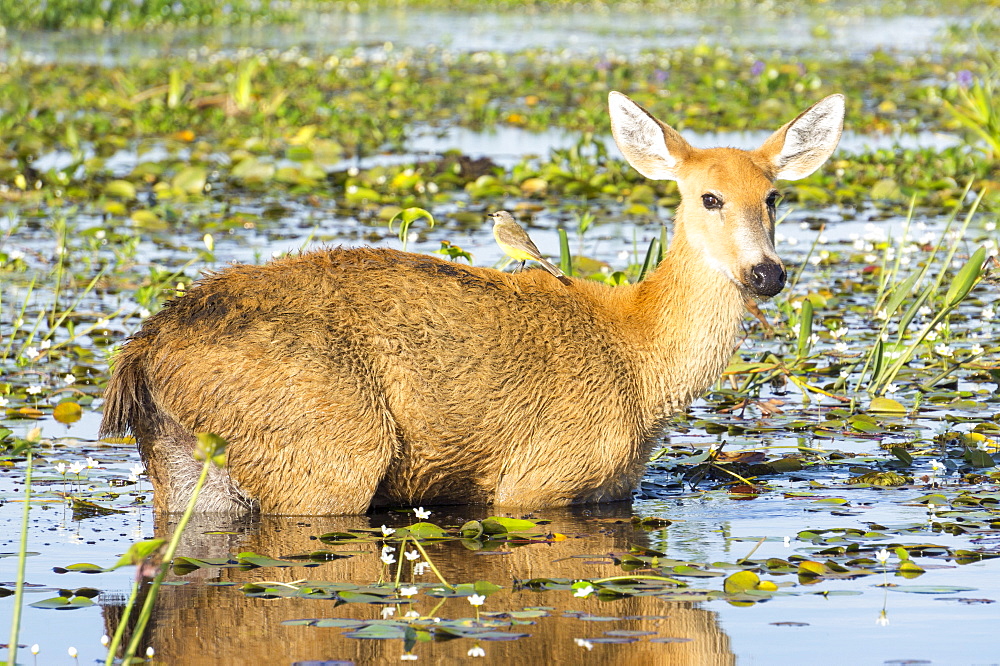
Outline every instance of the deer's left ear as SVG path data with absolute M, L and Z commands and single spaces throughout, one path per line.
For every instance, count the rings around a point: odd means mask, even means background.
M 812 174 L 826 161 L 837 147 L 842 133 L 845 108 L 845 97 L 836 93 L 821 100 L 771 135 L 756 152 L 773 166 L 774 179 L 796 180 Z

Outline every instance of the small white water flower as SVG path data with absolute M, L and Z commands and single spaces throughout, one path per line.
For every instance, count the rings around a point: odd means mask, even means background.
M 414 565 L 413 571 L 414 575 L 420 576 L 425 574 L 429 568 L 430 564 L 426 562 L 419 562 Z
M 415 586 L 404 586 L 399 589 L 399 595 L 406 597 L 412 597 L 418 593 L 418 588 Z
M 885 320 L 889 317 L 885 308 L 879 310 L 875 313 L 874 318 L 880 320 Z
M 846 353 L 849 349 L 847 343 L 838 341 L 834 346 L 834 350 L 839 353 Z M 844 376 L 846 376 L 850 373 L 844 369 L 843 373 L 845 373 Z
M 44 388 L 40 385 L 30 385 L 27 389 L 27 393 L 30 395 L 37 395 L 41 393 Z
M 50 348 L 52 343 L 51 344 L 51 340 L 44 340 L 39 344 L 39 348 L 42 350 L 46 350 Z
M 946 466 L 937 459 L 932 459 L 929 463 L 932 470 L 935 474 L 946 470 Z
M 2 396 L 0 396 L 0 408 L 6 407 L 8 403 L 8 399 Z
M 77 461 L 70 464 L 68 468 L 69 473 L 76 475 L 79 475 L 86 467 L 85 463 Z
M 412 561 L 417 559 L 420 557 L 420 553 L 416 550 L 404 551 L 404 554 L 407 560 Z
M 885 565 L 890 557 L 890 552 L 886 549 L 883 548 L 875 553 L 875 558 L 883 565 Z
M 885 394 L 894 394 L 898 392 L 898 386 L 892 383 L 888 383 L 885 388 Z
M 151 658 L 155 655 L 155 651 L 153 647 L 149 646 L 148 648 L 147 646 L 145 653 L 147 657 L 147 658 Z
M 31 646 L 30 650 L 32 654 L 37 656 L 40 650 L 40 646 L 36 643 Z
M 420 613 L 414 610 L 411 610 L 403 615 L 403 618 L 408 619 L 417 619 L 420 617 Z
M 70 373 L 67 373 L 63 378 L 64 383 L 68 385 L 73 385 L 76 381 L 76 379 L 74 375 Z
M 74 659 L 76 659 L 78 655 L 78 651 L 75 647 L 71 646 L 70 646 L 67 651 L 69 656 Z
M 395 611 L 395 607 L 391 606 L 386 606 L 382 609 L 381 614 L 383 619 L 386 619 L 394 615 Z
M 830 335 L 835 339 L 839 339 L 844 336 L 849 332 L 849 328 L 843 326 L 838 328 L 830 330 Z
M 995 311 L 992 305 L 983 308 L 981 312 L 981 317 L 984 321 L 988 321 L 993 319 L 995 315 Z
M 381 527 L 381 529 L 383 536 L 387 537 L 392 535 L 395 531 L 395 529 L 387 527 L 384 523 Z
M 953 351 L 951 347 L 946 344 L 942 343 L 935 346 L 934 351 L 942 356 L 949 357 L 953 355 Z
M 593 644 L 588 640 L 580 638 L 574 639 L 576 645 L 584 648 L 589 651 L 593 649 Z
M 93 458 L 88 456 L 85 464 L 86 468 L 99 468 L 99 462 Z
M 468 599 L 469 603 L 474 606 L 479 606 L 483 605 L 486 599 L 486 595 L 472 594 Z
M 67 466 L 64 462 L 60 462 L 55 465 L 55 470 L 60 476 L 64 476 L 67 470 Z
M 917 314 L 922 317 L 926 317 L 930 315 L 933 311 L 929 306 L 924 305 L 918 309 Z
M 983 354 L 985 350 L 982 346 L 978 344 L 974 344 L 969 351 L 974 355 L 979 355 Z
M 418 507 L 413 509 L 415 515 L 417 519 L 424 520 L 430 517 L 431 513 L 430 511 L 426 510 L 422 507 Z
M 39 350 L 34 347 L 29 347 L 24 351 L 24 355 L 30 360 L 35 360 L 40 354 Z
M 396 549 L 388 546 L 384 546 L 381 553 L 380 557 L 381 561 L 387 565 L 390 565 L 396 562 L 395 558 L 391 553 Z
M 406 652 L 401 655 L 400 658 L 401 661 L 415 661 L 419 659 L 418 655 L 412 653 Z
M 106 647 L 110 644 L 110 638 L 107 634 L 103 634 L 105 635 L 102 635 L 100 641 L 102 646 Z
M 468 651 L 467 654 L 470 657 L 486 657 L 486 652 L 480 645 L 476 645 Z
M 876 624 L 879 626 L 889 626 L 889 620 L 886 613 L 885 609 L 880 611 L 879 617 L 876 620 Z
M 590 585 L 577 589 L 574 594 L 574 597 L 586 598 L 587 597 L 594 592 L 594 588 Z
M 789 536 L 785 536 L 783 540 L 783 544 L 785 548 L 786 548 L 790 547 L 791 541 L 790 537 Z

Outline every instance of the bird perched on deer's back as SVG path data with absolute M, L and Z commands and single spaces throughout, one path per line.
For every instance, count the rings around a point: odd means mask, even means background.
M 546 270 L 565 284 L 569 284 L 569 280 L 561 270 L 542 256 L 540 252 L 525 230 L 518 224 L 509 212 L 502 210 L 491 214 L 490 216 L 494 223 L 493 232 L 495 240 L 504 253 L 519 263 L 522 270 L 525 263 L 530 260 L 536 261 Z

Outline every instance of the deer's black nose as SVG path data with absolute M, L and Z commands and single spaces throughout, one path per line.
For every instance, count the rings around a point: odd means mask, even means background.
M 751 288 L 759 295 L 769 297 L 774 296 L 782 290 L 785 284 L 786 278 L 786 273 L 783 267 L 778 263 L 770 261 L 765 261 L 756 265 L 751 269 L 750 284 Z

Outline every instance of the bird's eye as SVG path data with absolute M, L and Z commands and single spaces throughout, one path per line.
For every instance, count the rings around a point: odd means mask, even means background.
M 780 196 L 778 192 L 773 191 L 768 194 L 766 199 L 766 203 L 767 207 L 773 209 L 776 205 Z
M 702 195 L 702 199 L 704 207 L 709 210 L 717 210 L 722 208 L 723 204 L 722 200 L 714 194 L 707 193 Z

